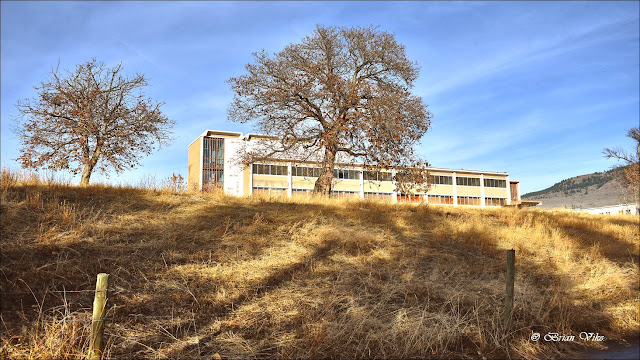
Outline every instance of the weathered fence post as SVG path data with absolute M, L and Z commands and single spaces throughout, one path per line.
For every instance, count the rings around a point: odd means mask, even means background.
M 97 279 L 93 307 L 91 334 L 88 357 L 89 360 L 100 360 L 102 357 L 104 346 L 103 338 L 104 330 L 104 321 L 106 306 L 108 282 L 109 274 L 101 273 L 97 275 Z
M 506 285 L 505 302 L 504 321 L 504 325 L 507 329 L 511 324 L 513 304 L 514 302 L 514 290 L 515 268 L 515 250 L 511 249 L 506 251 L 506 260 L 507 264 L 506 273 Z

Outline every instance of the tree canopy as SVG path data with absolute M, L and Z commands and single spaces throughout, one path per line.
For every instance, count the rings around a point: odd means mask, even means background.
M 82 170 L 81 185 L 88 185 L 92 172 L 96 167 L 103 172 L 112 167 L 117 173 L 136 166 L 143 155 L 148 155 L 158 146 L 165 144 L 171 139 L 169 130 L 175 123 L 160 111 L 162 104 L 144 96 L 142 88 L 148 86 L 146 78 L 139 74 L 129 78 L 122 74 L 122 64 L 110 68 L 94 59 L 76 66 L 75 70 L 59 71 L 59 66 L 52 70 L 49 79 L 34 87 L 37 93 L 35 97 L 17 102 L 19 114 L 14 130 L 22 143 L 21 156 L 17 159 L 23 167 L 57 170 L 68 170 L 75 175 Z
M 254 54 L 254 62 L 246 66 L 246 74 L 228 79 L 235 96 L 228 112 L 230 121 L 255 123 L 256 130 L 277 139 L 268 146 L 248 152 L 250 158 L 269 158 L 293 151 L 301 158 L 313 158 L 315 154 L 321 154 L 318 159 L 322 169 L 314 189 L 314 194 L 329 195 L 337 155 L 343 155 L 352 160 L 364 163 L 367 170 L 398 169 L 403 173 L 396 178 L 400 189 L 426 182 L 424 169 L 429 164 L 417 156 L 414 147 L 429 128 L 432 116 L 420 98 L 410 92 L 419 72 L 418 64 L 407 60 L 404 47 L 396 41 L 394 35 L 372 26 L 348 28 L 344 27 L 326 27 L 318 25 L 312 34 L 272 55 L 263 50 Z
M 634 194 L 636 203 L 639 201 L 640 194 L 640 127 L 636 127 L 628 130 L 627 137 L 631 138 L 634 142 L 635 147 L 635 151 L 628 152 L 620 148 L 605 148 L 604 153 L 605 157 L 620 160 L 624 162 L 623 168 L 624 176 L 624 180 L 631 191 Z

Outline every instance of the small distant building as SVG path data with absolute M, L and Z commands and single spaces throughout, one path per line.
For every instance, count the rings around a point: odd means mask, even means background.
M 620 204 L 616 205 L 613 205 L 582 209 L 575 209 L 572 211 L 579 212 L 585 212 L 591 214 L 596 214 L 615 215 L 624 214 L 639 215 L 640 213 L 637 204 Z
M 248 148 L 262 141 L 269 141 L 271 137 L 264 135 L 215 130 L 206 130 L 190 144 L 188 154 L 188 180 L 189 188 L 199 190 L 214 188 L 222 189 L 226 194 L 239 196 L 257 194 L 292 196 L 308 196 L 312 193 L 315 182 L 320 172 L 319 163 L 289 158 L 267 160 L 241 166 L 236 160 L 244 147 Z M 377 199 L 395 202 L 419 202 L 457 206 L 495 207 L 502 206 L 537 206 L 541 202 L 521 201 L 519 182 L 511 180 L 508 173 L 504 172 L 435 168 L 427 168 L 432 178 L 432 188 L 426 193 L 404 193 L 397 191 L 393 180 L 396 174 L 396 169 L 386 169 L 377 173 L 366 171 L 363 165 L 351 162 L 336 162 L 331 197 L 350 197 L 364 199 Z

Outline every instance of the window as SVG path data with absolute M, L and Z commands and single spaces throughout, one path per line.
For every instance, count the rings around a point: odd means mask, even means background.
M 446 185 L 453 185 L 452 176 L 435 175 L 431 175 L 431 183 L 433 184 Z
M 263 187 L 253 187 L 253 194 L 255 195 L 276 196 L 286 196 L 287 194 L 287 189 L 285 188 Z
M 334 198 L 359 198 L 359 192 L 355 191 L 332 190 L 331 193 L 331 197 Z
M 467 177 L 457 177 L 456 179 L 456 183 L 457 185 L 466 186 L 480 186 L 480 180 L 479 178 Z
M 463 196 L 459 196 L 458 199 L 458 205 L 480 205 L 480 197 Z
M 397 195 L 397 198 L 398 202 L 424 202 L 425 196 L 424 194 L 407 194 L 401 193 Z
M 484 181 L 484 186 L 486 187 L 505 188 L 506 188 L 506 180 L 496 179 L 489 179 L 485 178 Z
M 304 196 L 308 197 L 312 196 L 313 190 L 311 189 L 292 189 L 292 196 Z
M 453 196 L 447 195 L 428 195 L 428 199 L 427 199 L 429 204 L 448 204 L 452 205 L 453 203 Z
M 392 173 L 390 172 L 383 171 L 379 172 L 371 171 L 365 171 L 363 175 L 364 175 L 364 180 L 373 181 L 392 181 Z
M 505 206 L 506 204 L 506 198 L 491 198 L 487 197 L 489 198 L 485 198 L 485 205 L 488 206 Z
M 317 167 L 311 167 L 295 166 L 293 167 L 292 168 L 292 176 L 309 177 L 319 177 L 320 175 L 321 168 Z
M 258 164 L 253 164 L 253 174 L 276 175 L 284 176 L 288 175 L 287 165 L 280 165 Z
M 364 194 L 364 198 L 367 199 L 375 199 L 385 201 L 392 201 L 393 195 L 392 193 L 372 192 L 365 192 Z
M 334 176 L 336 179 L 355 180 L 359 180 L 360 178 L 360 172 L 359 170 L 339 169 L 334 169 Z
M 224 139 L 220 138 L 204 137 L 203 140 L 203 187 L 216 187 L 221 188 L 223 187 L 224 159 Z

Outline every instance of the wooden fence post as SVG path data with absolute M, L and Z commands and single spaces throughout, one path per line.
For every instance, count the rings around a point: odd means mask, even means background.
M 100 360 L 102 357 L 104 346 L 103 338 L 104 330 L 104 321 L 106 306 L 108 282 L 109 274 L 103 273 L 99 273 L 97 277 L 96 287 L 93 306 L 93 310 L 90 342 L 88 356 L 88 360 Z
M 506 261 L 507 265 L 506 272 L 506 287 L 505 302 L 504 321 L 504 325 L 506 329 L 511 325 L 513 304 L 514 302 L 514 291 L 515 269 L 515 250 L 511 249 L 506 251 Z

